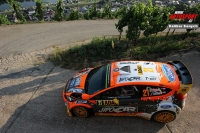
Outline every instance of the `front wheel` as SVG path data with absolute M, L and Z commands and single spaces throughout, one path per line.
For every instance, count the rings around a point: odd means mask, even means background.
M 174 112 L 168 111 L 162 111 L 157 113 L 153 116 L 153 119 L 158 122 L 164 123 L 168 123 L 173 121 L 174 119 L 175 121 L 176 115 Z
M 87 108 L 80 106 L 76 106 L 78 107 L 74 107 L 73 110 L 74 114 L 79 117 L 84 118 L 88 117 L 89 115 L 89 110 Z

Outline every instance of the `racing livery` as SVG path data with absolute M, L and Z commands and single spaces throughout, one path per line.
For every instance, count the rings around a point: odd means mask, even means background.
M 185 106 L 185 101 L 187 96 L 187 92 L 191 89 L 192 85 L 192 78 L 190 73 L 186 66 L 182 62 L 178 61 L 170 61 L 165 63 L 159 62 L 137 61 L 119 61 L 115 62 L 94 68 L 86 68 L 81 71 L 68 80 L 65 87 L 62 92 L 62 96 L 69 116 L 75 115 L 81 117 L 87 117 L 92 114 L 97 115 L 120 116 L 136 116 L 145 118 L 149 120 L 153 119 L 158 122 L 167 123 L 173 121 L 180 112 Z

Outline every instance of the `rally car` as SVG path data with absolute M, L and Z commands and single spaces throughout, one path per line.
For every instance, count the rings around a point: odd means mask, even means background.
M 117 61 L 119 62 L 114 62 L 94 68 L 86 68 L 81 71 L 68 80 L 65 87 L 62 92 L 62 96 L 69 116 L 76 116 L 84 118 L 89 116 L 93 114 L 95 115 L 122 116 L 136 116 L 145 118 L 149 120 L 153 119 L 158 122 L 167 123 L 175 120 L 176 116 L 185 106 L 185 101 L 187 96 L 187 92 L 191 89 L 192 85 L 192 78 L 190 73 L 186 66 L 182 62 L 178 61 L 171 61 L 164 63 L 160 62 L 138 61 Z

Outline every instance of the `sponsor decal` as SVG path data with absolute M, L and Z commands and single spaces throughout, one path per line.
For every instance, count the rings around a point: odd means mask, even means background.
M 199 24 L 168 24 L 168 28 L 171 29 L 198 29 L 199 28 Z
M 154 88 L 150 87 L 147 87 L 147 88 L 151 93 L 151 95 L 162 95 L 163 93 L 159 87 Z M 165 88 L 164 87 L 164 89 L 165 89 Z
M 76 104 L 87 103 L 87 101 L 85 100 L 78 100 L 77 99 Z
M 70 88 L 73 87 L 76 79 L 75 78 L 73 79 L 72 80 L 70 84 Z
M 156 88 L 150 87 L 145 87 L 147 88 L 143 90 L 143 97 L 153 96 L 165 94 L 166 92 L 166 88 L 154 87 Z
M 76 78 L 76 80 L 74 86 L 76 86 L 80 85 L 81 78 L 80 80 L 80 78 Z
M 119 68 L 116 68 L 112 71 L 117 72 L 119 71 Z
M 72 80 L 70 84 L 70 88 L 76 86 L 78 86 L 80 83 L 81 79 L 79 78 L 76 78 L 72 79 Z
M 131 96 L 122 95 L 122 96 L 110 97 L 107 98 L 131 98 Z
M 146 72 L 154 72 L 153 68 L 143 68 L 143 71 Z
M 68 102 L 65 102 L 65 106 L 68 106 Z
M 154 65 L 154 63 L 152 62 L 144 62 L 144 65 Z
M 193 84 L 181 84 L 181 86 L 178 92 L 176 93 L 179 94 L 180 93 L 184 95 L 185 94 L 191 89 L 192 85 Z
M 141 80 L 141 77 L 137 76 L 138 77 L 123 77 L 119 79 L 119 82 L 129 81 L 140 80 Z
M 88 69 L 85 69 L 87 70 L 73 77 L 75 78 L 80 77 L 80 76 L 90 72 L 90 71 L 89 67 Z
M 169 81 L 174 82 L 175 80 L 175 76 L 173 72 L 169 66 L 165 64 L 162 65 L 162 70 Z
M 82 93 L 84 91 L 82 89 L 72 88 L 69 90 L 67 91 L 70 92 L 75 92 Z
M 144 89 L 143 92 L 143 97 L 147 97 L 150 96 L 150 93 L 148 89 Z
M 139 75 L 143 75 L 142 69 L 141 65 L 137 65 L 138 73 Z
M 103 108 L 97 112 L 112 112 L 116 113 L 127 112 L 136 112 L 137 111 L 137 107 L 107 107 Z
M 101 106 L 102 105 L 108 106 L 111 105 L 119 105 L 119 102 L 117 98 L 112 99 L 114 100 L 97 100 L 97 105 Z
M 120 64 L 138 64 L 140 62 L 120 62 Z
M 156 77 L 155 76 L 151 76 L 149 77 L 145 77 L 147 81 L 148 80 L 156 80 Z
M 195 29 L 199 28 L 199 24 L 191 24 L 191 22 L 197 18 L 198 14 L 184 14 L 184 11 L 175 11 L 175 13 L 170 15 L 169 19 L 174 20 L 185 20 L 189 22 L 185 24 L 168 24 L 168 28 L 171 29 Z
M 170 105 L 161 105 L 161 108 L 166 109 L 173 107 Z
M 189 22 L 191 22 L 197 18 L 198 14 L 184 14 L 183 15 L 184 11 L 175 11 L 175 13 L 170 15 L 169 19 L 175 20 L 176 19 L 185 20 L 189 20 Z

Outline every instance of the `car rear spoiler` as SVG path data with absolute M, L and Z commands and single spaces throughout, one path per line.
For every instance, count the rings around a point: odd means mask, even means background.
M 177 74 L 181 84 L 179 91 L 178 90 L 177 94 L 181 94 L 183 95 L 185 94 L 191 89 L 192 85 L 192 77 L 187 67 L 180 61 L 170 61 L 166 63 L 169 64 L 173 66 L 175 70 L 176 74 Z

